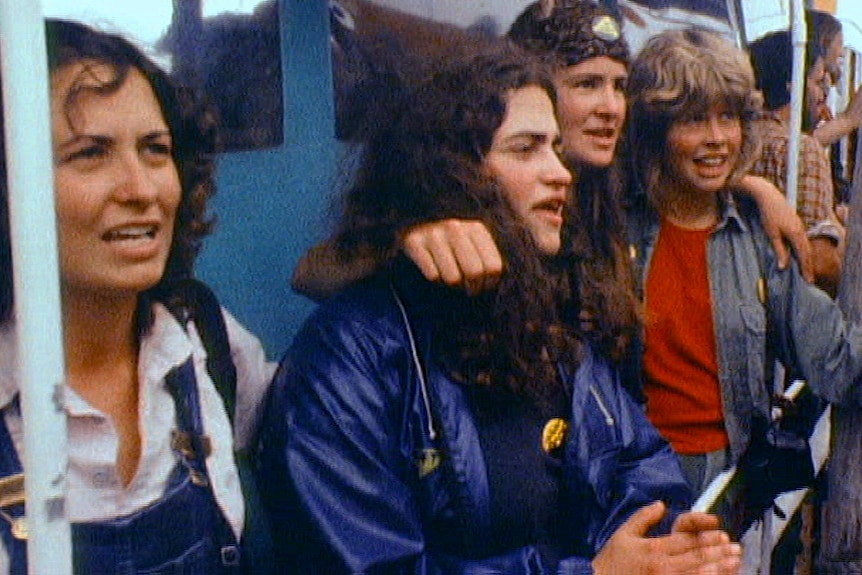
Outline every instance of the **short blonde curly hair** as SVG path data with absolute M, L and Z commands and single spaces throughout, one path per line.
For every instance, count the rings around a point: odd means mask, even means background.
M 737 163 L 728 181 L 732 185 L 747 172 L 759 155 L 760 141 L 756 127 L 756 118 L 761 109 L 761 96 L 756 92 L 754 74 L 747 54 L 718 33 L 701 29 L 668 30 L 655 36 L 646 44 L 632 65 L 628 82 L 629 118 L 626 146 L 634 177 L 652 199 L 668 160 L 667 133 L 674 122 L 705 112 L 715 104 L 723 104 L 740 117 L 743 130 L 743 146 Z

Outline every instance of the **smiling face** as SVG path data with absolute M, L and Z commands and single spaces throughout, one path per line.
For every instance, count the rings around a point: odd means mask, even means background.
M 667 134 L 667 155 L 670 171 L 669 181 L 685 190 L 707 193 L 716 193 L 723 189 L 738 163 L 743 140 L 742 123 L 738 115 L 731 112 L 726 105 L 717 104 L 712 106 L 706 112 L 673 122 Z
M 507 98 L 507 109 L 503 122 L 494 134 L 492 145 L 484 160 L 486 167 L 499 181 L 510 205 L 529 231 L 541 252 L 546 255 L 555 255 L 560 249 L 563 212 L 571 182 L 571 175 L 563 165 L 557 153 L 559 133 L 552 102 L 544 90 L 534 85 L 510 91 Z
M 177 169 L 172 157 L 172 137 L 150 83 L 139 71 L 132 69 L 122 85 L 114 93 L 100 94 L 86 88 L 114 79 L 113 68 L 89 62 L 89 72 L 80 63 L 58 69 L 52 76 L 51 104 L 57 210 L 62 282 L 65 292 L 124 292 L 136 294 L 155 285 L 162 278 L 172 243 L 174 222 L 181 195 L 181 188 Z M 69 91 L 77 82 L 83 85 L 71 105 L 67 105 Z
M 612 163 L 626 114 L 625 88 L 627 79 L 627 69 L 623 63 L 605 56 L 601 56 L 558 69 L 553 77 L 558 96 L 558 108 L 563 146 L 567 159 L 574 165 L 586 165 L 599 168 L 608 166 Z

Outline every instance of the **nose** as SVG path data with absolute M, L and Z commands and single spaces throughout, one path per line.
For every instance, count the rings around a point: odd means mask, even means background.
M 721 118 L 714 116 L 710 116 L 707 122 L 707 139 L 709 143 L 720 144 L 725 143 L 728 139 L 727 132 Z
M 597 109 L 600 114 L 617 117 L 623 115 L 625 108 L 625 97 L 616 87 L 612 82 L 607 82 L 601 91 L 600 96 L 600 101 Z
M 571 185 L 572 181 L 572 175 L 568 168 L 563 163 L 557 153 L 550 152 L 545 173 L 545 180 L 549 185 L 557 187 L 567 187 Z
M 158 196 L 158 190 L 151 176 L 151 170 L 138 153 L 129 152 L 118 157 L 115 168 L 116 174 L 116 184 L 114 190 L 114 196 L 117 201 L 129 203 L 149 204 L 155 202 Z

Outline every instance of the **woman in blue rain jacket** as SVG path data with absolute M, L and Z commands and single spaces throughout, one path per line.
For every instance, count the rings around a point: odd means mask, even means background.
M 507 272 L 496 290 L 474 298 L 426 281 L 412 265 L 402 260 L 324 304 L 308 320 L 282 362 L 264 424 L 261 480 L 284 573 L 617 573 L 648 569 L 682 573 L 709 566 L 723 574 L 735 573 L 739 552 L 711 515 L 681 512 L 690 504 L 690 494 L 675 456 L 621 387 L 616 370 L 562 317 L 575 308 L 561 238 L 571 178 L 557 154 L 558 130 L 554 112 L 555 91 L 543 68 L 511 47 L 491 47 L 464 61 L 450 62 L 413 93 L 369 143 L 356 185 L 348 193 L 338 242 L 342 251 L 395 246 L 398 230 L 420 221 L 460 216 L 481 219 L 493 227 L 506 255 Z

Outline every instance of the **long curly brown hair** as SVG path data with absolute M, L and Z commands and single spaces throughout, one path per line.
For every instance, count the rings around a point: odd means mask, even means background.
M 442 64 L 428 79 L 406 93 L 393 117 L 369 139 L 358 178 L 347 194 L 335 244 L 347 259 L 354 250 L 370 247 L 382 253 L 394 250 L 399 232 L 418 223 L 449 218 L 482 220 L 492 232 L 505 258 L 506 273 L 497 289 L 473 298 L 457 290 L 430 288 L 446 311 L 435 315 L 435 347 L 447 371 L 460 382 L 502 389 L 541 400 L 559 383 L 558 362 L 575 367 L 581 350 L 580 337 L 562 321 L 562 303 L 570 299 L 569 279 L 562 266 L 543 257 L 522 223 L 510 207 L 497 182 L 489 176 L 483 162 L 496 132 L 506 116 L 508 92 L 528 86 L 539 86 L 555 101 L 551 79 L 543 65 L 508 43 L 478 48 L 474 55 Z
M 49 71 L 53 73 L 72 64 L 85 63 L 78 82 L 73 84 L 64 103 L 67 116 L 72 113 L 81 92 L 90 91 L 100 94 L 111 94 L 120 89 L 131 69 L 139 70 L 148 80 L 157 98 L 173 139 L 173 158 L 179 172 L 182 188 L 182 195 L 176 218 L 173 243 L 165 272 L 159 284 L 139 296 L 139 325 L 144 330 L 149 323 L 149 303 L 155 294 L 177 279 L 191 276 L 194 263 L 204 237 L 210 233 L 214 221 L 207 215 L 207 202 L 214 193 L 214 155 L 217 149 L 216 118 L 212 110 L 194 90 L 179 86 L 159 67 L 130 42 L 121 36 L 100 31 L 76 22 L 48 18 L 46 25 Z M 0 274 L 0 322 L 12 315 L 13 300 L 12 265 L 4 152 L 0 163 Z M 89 72 L 91 65 L 108 65 L 116 73 L 110 81 L 94 84 L 95 77 Z M 0 148 L 4 144 L 0 130 Z

